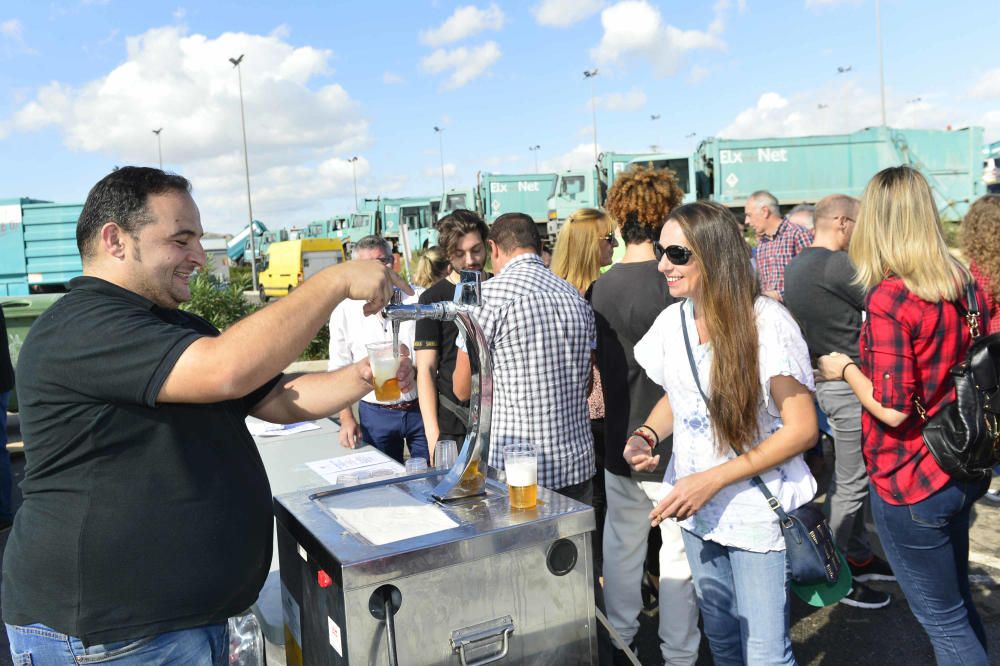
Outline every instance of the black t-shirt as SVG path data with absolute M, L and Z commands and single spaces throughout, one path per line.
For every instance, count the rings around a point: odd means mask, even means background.
M 854 282 L 855 272 L 846 252 L 817 247 L 807 247 L 793 258 L 786 268 L 784 302 L 799 324 L 813 358 L 835 351 L 848 354 L 855 362 L 859 363 L 858 342 L 864 306 L 864 290 Z
M 459 401 L 453 392 L 452 379 L 457 357 L 456 339 L 459 331 L 455 323 L 426 319 L 416 321 L 414 349 L 418 350 L 437 350 L 438 354 L 437 377 L 435 382 L 438 394 L 461 406 L 469 406 L 469 401 Z M 444 301 L 451 301 L 454 297 L 455 285 L 446 279 L 442 279 L 424 291 L 418 299 L 420 304 L 429 304 Z M 466 424 L 438 401 L 438 422 L 440 433 L 462 435 L 466 434 Z
M 19 355 L 17 385 L 26 459 L 23 498 L 4 556 L 2 602 L 4 622 L 21 625 L 41 623 L 91 644 L 130 639 L 222 621 L 248 608 L 256 599 L 270 566 L 272 539 L 271 495 L 264 467 L 243 419 L 274 385 L 274 380 L 242 399 L 213 404 L 157 404 L 156 397 L 178 358 L 198 337 L 219 335 L 209 323 L 187 312 L 160 308 L 141 296 L 96 278 L 83 277 L 71 281 L 71 291 L 42 314 L 32 326 Z
M 658 315 L 675 300 L 670 296 L 666 281 L 657 268 L 657 262 L 653 260 L 635 263 L 621 263 L 612 267 L 593 284 L 591 298 L 597 325 L 597 358 L 603 386 L 606 410 L 605 423 L 605 468 L 615 474 L 645 480 L 662 481 L 665 468 L 672 451 L 672 438 L 668 437 L 653 452 L 660 455 L 660 463 L 655 471 L 640 473 L 631 470 L 623 457 L 625 443 L 630 433 L 645 421 L 653 407 L 664 395 L 663 389 L 650 379 L 634 359 L 634 346 L 647 332 Z
M 14 386 L 14 373 L 10 357 L 5 319 L 2 309 L 0 307 L 0 394 L 10 391 Z

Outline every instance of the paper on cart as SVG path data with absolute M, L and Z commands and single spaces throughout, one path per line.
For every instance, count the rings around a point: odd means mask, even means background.
M 362 537 L 374 545 L 382 545 L 458 527 L 458 523 L 451 519 L 438 507 L 415 498 L 396 486 L 383 486 L 354 491 L 325 499 L 323 504 L 341 524 Z
M 404 471 L 404 467 L 384 454 L 378 451 L 367 451 L 307 462 L 306 465 L 316 474 L 331 484 L 340 483 L 339 478 L 341 474 L 363 470 L 370 472 L 380 469 L 388 469 L 399 474 Z

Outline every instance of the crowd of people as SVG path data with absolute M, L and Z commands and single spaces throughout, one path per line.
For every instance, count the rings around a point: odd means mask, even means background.
M 966 283 L 974 279 L 985 331 L 1000 331 L 1000 195 L 987 195 L 972 206 L 961 230 L 964 265 L 947 247 L 928 183 L 914 168 L 894 167 L 875 174 L 860 200 L 837 193 L 787 212 L 768 191 L 755 192 L 746 200 L 743 220 L 715 202 L 687 203 L 672 171 L 635 167 L 617 176 L 603 209 L 580 209 L 565 221 L 547 261 L 536 221 L 520 212 L 502 215 L 489 226 L 474 211 L 456 210 L 439 221 L 439 245 L 421 253 L 407 282 L 394 272 L 392 246 L 378 235 L 363 238 L 352 247 L 352 261 L 325 269 L 289 295 L 222 332 L 177 307 L 190 298 L 189 275 L 204 263 L 199 214 L 185 179 L 154 169 L 124 167 L 95 184 L 81 214 L 77 235 L 85 273 L 35 324 L 21 352 L 17 381 L 26 458 L 23 498 L 3 560 L 3 616 L 16 663 L 169 663 L 224 664 L 225 621 L 255 599 L 270 561 L 270 501 L 266 477 L 243 421 L 248 414 L 280 423 L 339 414 L 341 446 L 373 445 L 398 461 L 419 456 L 433 463 L 438 442 L 465 440 L 471 389 L 470 360 L 456 326 L 430 319 L 401 324 L 400 397 L 378 400 L 365 346 L 393 339 L 379 312 L 398 287 L 409 303 L 451 300 L 461 271 L 481 271 L 483 303 L 472 312 L 490 346 L 494 377 L 490 465 L 502 469 L 504 444 L 530 443 L 537 452 L 539 485 L 592 506 L 598 519 L 593 541 L 596 598 L 612 629 L 598 637 L 601 664 L 633 663 L 640 612 L 656 604 L 660 655 L 666 664 L 695 664 L 703 631 L 716 664 L 794 664 L 786 544 L 769 496 L 790 512 L 824 493 L 831 534 L 847 561 L 850 585 L 832 601 L 875 613 L 893 600 L 870 581 L 895 581 L 929 636 L 938 664 L 987 665 L 986 636 L 968 586 L 970 507 L 981 498 L 1000 503 L 987 478 L 964 482 L 948 476 L 922 443 L 920 414 L 932 414 L 954 398 L 949 369 L 961 360 L 971 340 L 963 303 Z M 327 320 L 330 327 L 329 371 L 310 375 L 282 373 Z M 804 456 L 822 443 L 820 424 L 831 435 L 835 462 L 829 487 L 820 488 Z M 73 321 L 73 341 L 63 335 L 66 320 Z

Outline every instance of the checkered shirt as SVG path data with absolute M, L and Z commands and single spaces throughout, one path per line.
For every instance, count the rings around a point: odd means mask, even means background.
M 596 342 L 595 320 L 591 307 L 570 284 L 551 273 L 536 254 L 514 256 L 500 274 L 482 285 L 483 305 L 472 313 L 490 342 L 493 365 L 494 387 L 491 435 L 490 466 L 503 469 L 502 449 L 505 444 L 532 443 L 538 452 L 538 484 L 549 489 L 557 489 L 587 481 L 595 475 L 594 445 L 588 413 L 587 396 L 591 352 Z
M 761 291 L 775 291 L 784 295 L 784 278 L 785 268 L 792 258 L 811 243 L 809 233 L 803 228 L 791 222 L 786 218 L 780 224 L 773 235 L 762 234 L 758 240 L 756 262 Z
M 943 487 L 951 478 L 937 463 L 924 444 L 921 435 L 923 423 L 916 413 L 913 400 L 917 396 L 930 417 L 955 398 L 955 388 L 949 370 L 964 359 L 971 341 L 971 335 L 963 314 L 953 303 L 924 301 L 911 293 L 900 278 L 890 277 L 879 284 L 868 295 L 866 306 L 868 316 L 862 327 L 859 348 L 863 373 L 873 381 L 873 397 L 883 406 L 910 415 L 900 426 L 893 428 L 881 422 L 865 410 L 862 415 L 863 451 L 870 478 L 878 493 L 887 503 L 899 505 L 919 502 Z M 981 331 L 989 325 L 989 312 L 983 311 Z M 987 302 L 981 288 L 976 288 L 980 304 Z

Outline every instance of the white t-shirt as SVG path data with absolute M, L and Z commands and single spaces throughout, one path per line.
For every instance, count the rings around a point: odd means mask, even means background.
M 669 398 L 674 417 L 673 454 L 666 469 L 664 481 L 667 493 L 677 479 L 712 468 L 737 456 L 733 451 L 717 452 L 707 408 L 692 374 L 681 327 L 681 307 L 686 308 L 688 333 L 702 388 L 706 395 L 711 395 L 710 372 L 712 355 L 710 343 L 699 344 L 692 303 L 687 300 L 671 305 L 659 315 L 650 329 L 635 347 L 635 358 L 651 379 L 663 387 Z M 769 507 L 762 493 L 748 479 L 723 488 L 692 517 L 679 524 L 702 538 L 724 545 L 757 552 L 784 550 L 785 546 L 776 516 Z M 788 311 L 779 302 L 761 296 L 755 303 L 759 344 L 759 375 L 764 397 L 758 409 L 759 434 L 751 449 L 778 430 L 783 425 L 770 394 L 770 378 L 781 375 L 791 376 L 812 391 L 816 390 L 807 346 L 796 323 Z M 815 496 L 816 483 L 800 454 L 759 475 L 787 512 L 804 504 Z

